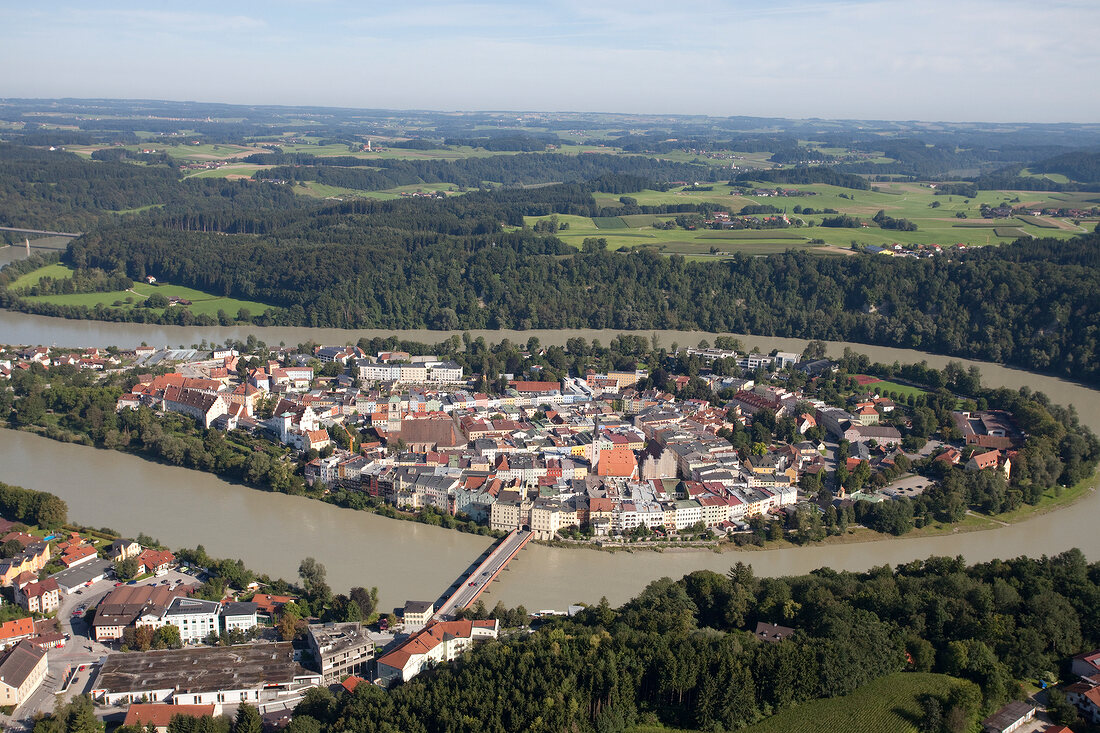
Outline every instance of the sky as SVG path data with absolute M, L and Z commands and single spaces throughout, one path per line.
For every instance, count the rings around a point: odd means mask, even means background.
M 354 2 L 347 0 L 266 0 L 262 2 L 130 2 L 123 0 L 72 2 L 0 0 L 0 97 L 139 98 L 251 104 L 311 105 L 399 109 L 558 111 L 956 121 L 1100 122 L 1100 2 L 1093 0 L 757 0 L 700 1 L 540 0 L 536 2 Z

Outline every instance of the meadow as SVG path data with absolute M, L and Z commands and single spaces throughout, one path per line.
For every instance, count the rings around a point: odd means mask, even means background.
M 760 723 L 741 729 L 742 733 L 834 733 L 838 731 L 849 733 L 916 733 L 923 718 L 919 700 L 925 695 L 934 695 L 945 700 L 956 688 L 972 687 L 972 697 L 980 698 L 980 693 L 972 683 L 945 675 L 929 673 L 903 672 L 885 676 L 843 697 L 817 700 L 786 709 Z M 659 726 L 636 726 L 632 733 L 690 733 L 685 730 L 672 729 Z
M 168 298 L 175 297 L 192 301 L 190 306 L 168 306 L 174 308 L 185 307 L 196 315 L 217 316 L 219 309 L 234 319 L 241 308 L 253 315 L 260 314 L 275 307 L 259 302 L 219 296 L 183 286 L 164 283 L 153 285 L 145 283 L 135 283 L 131 291 L 117 291 L 34 296 L 26 298 L 31 302 L 44 302 L 58 305 L 95 307 L 99 305 L 127 310 L 140 307 L 150 295 L 159 294 Z M 63 264 L 52 264 L 22 276 L 12 284 L 12 289 L 34 285 L 43 277 L 48 276 L 58 280 L 70 278 L 74 272 Z M 164 313 L 164 308 L 150 309 L 157 313 Z

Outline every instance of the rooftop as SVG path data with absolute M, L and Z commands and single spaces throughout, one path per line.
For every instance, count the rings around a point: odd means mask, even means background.
M 95 684 L 95 689 L 110 692 L 137 692 L 172 689 L 180 693 L 198 693 L 251 688 L 266 684 L 289 684 L 299 677 L 316 675 L 293 660 L 292 643 L 281 642 L 222 647 L 199 647 L 175 650 L 112 654 L 106 658 Z

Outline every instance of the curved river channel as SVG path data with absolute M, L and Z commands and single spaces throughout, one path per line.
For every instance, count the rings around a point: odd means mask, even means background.
M 0 429 L 0 481 L 51 492 L 67 500 L 73 521 L 135 535 L 143 531 L 174 547 L 203 545 L 212 556 L 241 558 L 250 568 L 291 579 L 301 558 L 311 555 L 326 565 L 331 586 L 339 592 L 358 585 L 379 587 L 383 608 L 401 605 L 406 599 L 435 600 L 490 543 L 490 539 L 330 506 L 318 501 L 263 492 L 223 481 L 211 475 L 156 463 L 130 455 L 57 442 L 23 433 Z M 800 574 L 821 566 L 854 571 L 936 555 L 963 555 L 969 562 L 1021 555 L 1053 554 L 1077 546 L 1092 560 L 1100 559 L 1100 495 L 1094 490 L 1071 509 L 1050 513 L 1019 524 L 978 532 L 917 539 L 888 539 L 863 543 L 723 554 L 705 551 L 616 553 L 529 545 L 487 593 L 486 603 L 524 604 L 528 609 L 558 608 L 580 601 L 594 602 L 605 594 L 614 605 L 626 601 L 651 580 L 704 568 L 722 572 L 739 559 L 751 563 L 758 575 Z M 313 341 L 335 344 L 396 332 L 290 328 L 185 328 L 64 320 L 0 311 L 0 342 L 93 346 L 175 345 L 246 337 L 250 333 L 270 344 Z M 1100 392 L 1059 379 L 987 363 L 955 359 L 980 368 L 984 384 L 1043 391 L 1056 403 L 1075 405 L 1084 423 L 1100 432 Z M 950 358 L 910 350 L 832 342 L 828 351 L 837 356 L 846 345 L 879 361 L 946 363 Z M 575 335 L 608 343 L 617 331 L 472 331 L 490 341 L 538 336 L 543 344 L 560 343 Z M 745 345 L 801 351 L 805 340 L 740 336 Z M 714 334 L 657 331 L 662 344 L 690 345 Z M 401 331 L 399 337 L 434 343 L 447 337 L 447 332 Z

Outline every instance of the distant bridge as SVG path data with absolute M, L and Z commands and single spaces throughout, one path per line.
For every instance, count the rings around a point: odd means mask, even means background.
M 7 227 L 0 227 L 0 231 L 7 231 L 26 234 L 36 234 L 67 237 L 77 237 L 82 235 L 82 233 L 70 233 L 49 231 Z
M 459 579 L 457 588 L 438 609 L 434 617 L 438 620 L 452 618 L 458 611 L 471 607 L 488 586 L 531 539 L 534 535 L 530 530 L 512 530 L 512 531 L 496 545 L 487 557 L 471 572 L 463 574 Z

